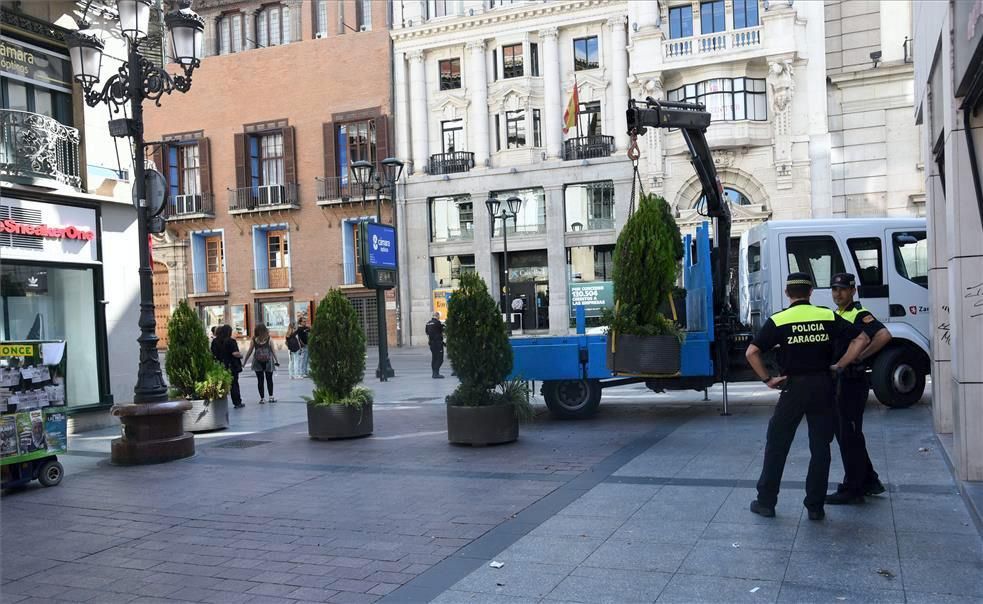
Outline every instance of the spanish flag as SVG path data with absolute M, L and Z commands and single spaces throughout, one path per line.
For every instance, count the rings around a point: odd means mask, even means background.
M 579 108 L 579 98 L 577 81 L 575 75 L 575 83 L 571 97 L 563 117 L 563 133 L 566 134 L 571 128 L 575 128 L 577 124 L 577 119 Z

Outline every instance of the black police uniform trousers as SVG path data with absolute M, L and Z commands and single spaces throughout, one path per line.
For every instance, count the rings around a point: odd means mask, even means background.
M 830 448 L 834 433 L 833 381 L 829 373 L 809 374 L 788 376 L 768 428 L 763 467 L 757 484 L 758 502 L 769 507 L 775 507 L 786 460 L 797 429 L 804 415 L 807 421 L 810 451 L 811 455 L 806 482 L 805 507 L 812 509 L 822 509 L 825 500 L 831 459 Z
M 869 393 L 869 385 L 866 375 L 858 376 L 841 376 L 836 387 L 836 411 L 835 434 L 840 450 L 845 472 L 841 489 L 855 495 L 863 495 L 866 486 L 880 480 L 870 461 L 863 433 L 863 415 Z
M 432 357 L 431 365 L 432 367 L 432 373 L 434 376 L 438 375 L 444 359 L 444 350 L 443 345 L 430 345 L 430 349 Z

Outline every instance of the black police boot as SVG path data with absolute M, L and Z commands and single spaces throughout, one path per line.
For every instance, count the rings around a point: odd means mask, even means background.
M 879 479 L 873 482 L 866 485 L 865 488 L 865 495 L 870 496 L 879 495 L 885 492 L 886 488 Z
M 813 521 L 817 521 L 825 519 L 825 513 L 823 508 L 808 508 L 808 519 Z
M 750 511 L 755 514 L 768 518 L 775 517 L 775 508 L 773 507 L 766 506 L 755 499 L 750 504 Z
M 825 503 L 831 505 L 853 505 L 866 503 L 865 502 L 864 496 L 855 494 L 846 490 L 842 491 L 837 490 L 837 492 L 827 495 L 825 499 Z

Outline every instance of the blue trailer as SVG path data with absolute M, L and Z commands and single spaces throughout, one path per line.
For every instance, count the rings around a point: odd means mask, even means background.
M 743 356 L 750 339 L 749 331 L 739 324 L 727 286 L 731 217 L 705 136 L 711 117 L 702 105 L 661 101 L 649 98 L 642 102 L 629 101 L 627 120 L 631 144 L 628 154 L 634 165 L 637 178 L 639 156 L 636 138 L 652 127 L 678 129 L 688 146 L 692 163 L 702 185 L 705 215 L 713 221 L 713 242 L 709 223 L 703 222 L 694 236 L 686 235 L 682 271 L 685 294 L 685 320 L 678 373 L 671 375 L 615 375 L 609 368 L 607 335 L 586 335 L 582 308 L 578 308 L 576 336 L 518 337 L 511 339 L 514 357 L 513 377 L 542 382 L 542 393 L 551 412 L 561 418 L 578 418 L 590 416 L 597 410 L 603 388 L 642 382 L 655 391 L 687 389 L 703 390 L 717 381 L 723 382 L 724 414 L 727 410 L 727 381 L 750 377 Z

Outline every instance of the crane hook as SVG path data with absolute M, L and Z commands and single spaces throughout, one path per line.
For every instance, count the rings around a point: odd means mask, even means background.
M 637 130 L 633 128 L 630 132 L 630 145 L 627 151 L 627 156 L 633 163 L 637 163 L 640 158 L 640 151 L 637 142 L 638 135 Z

